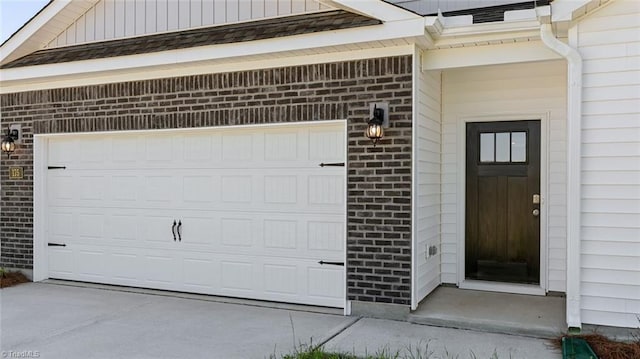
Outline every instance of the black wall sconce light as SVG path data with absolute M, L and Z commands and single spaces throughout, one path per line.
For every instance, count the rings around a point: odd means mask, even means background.
M 365 136 L 370 139 L 375 147 L 380 139 L 384 136 L 384 129 L 389 127 L 389 120 L 388 103 L 370 103 L 370 119 L 367 128 L 365 132 Z
M 0 146 L 2 152 L 7 154 L 8 158 L 16 149 L 16 144 L 20 143 L 21 137 L 21 125 L 10 125 L 7 131 L 5 136 L 3 136 Z

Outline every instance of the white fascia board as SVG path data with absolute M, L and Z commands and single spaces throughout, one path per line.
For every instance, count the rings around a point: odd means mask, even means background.
M 12 82 L 52 77 L 92 73 L 100 73 L 137 68 L 138 69 L 149 69 L 174 65 L 184 65 L 231 58 L 319 48 L 396 39 L 415 39 L 424 37 L 423 19 L 419 19 L 388 23 L 380 25 L 277 38 L 228 44 L 204 46 L 199 47 L 135 55 L 54 64 L 50 64 L 4 69 L 0 70 L 0 85 L 5 86 Z
M 423 17 L 419 15 L 387 2 L 378 0 L 321 0 L 320 2 L 329 6 L 338 8 L 380 20 L 384 22 L 400 21 L 404 20 L 421 19 Z
M 526 42 L 518 42 L 506 44 L 488 45 L 472 47 L 463 47 L 444 49 L 429 50 L 424 53 L 422 63 L 422 70 L 438 70 L 476 66 L 542 61 L 557 60 L 563 58 L 548 48 L 540 41 L 528 41 Z
M 4 63 L 7 58 L 17 50 L 26 42 L 39 30 L 44 26 L 68 5 L 71 3 L 71 0 L 56 0 L 45 7 L 41 13 L 40 13 L 15 34 L 5 43 L 0 48 L 0 63 Z
M 448 26 L 436 17 L 427 17 L 425 20 L 425 26 L 428 32 L 433 38 L 435 47 L 459 47 L 468 44 L 493 42 L 494 41 L 511 41 L 522 38 L 539 38 L 539 31 L 540 23 L 537 19 L 494 23 L 484 23 L 465 26 Z
M 551 8 L 551 22 L 557 22 L 570 21 L 574 20 L 574 14 L 581 13 L 583 9 L 592 3 L 596 3 L 600 4 L 601 0 L 555 0 L 550 4 Z
M 136 81 L 213 73 L 219 73 L 303 65 L 347 61 L 380 57 L 407 55 L 412 54 L 415 45 L 404 45 L 392 47 L 382 47 L 353 50 L 344 49 L 338 52 L 328 52 L 320 54 L 304 55 L 291 53 L 273 54 L 271 58 L 235 58 L 216 61 L 163 66 L 146 69 L 140 68 L 131 68 L 112 71 L 88 73 L 84 72 L 69 75 L 8 82 L 0 82 L 0 94 L 49 89 L 105 84 L 132 81 Z

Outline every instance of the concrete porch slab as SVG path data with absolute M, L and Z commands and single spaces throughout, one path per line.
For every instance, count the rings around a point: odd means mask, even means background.
M 566 332 L 565 313 L 565 298 L 559 297 L 523 295 L 459 289 L 448 287 L 439 287 L 424 300 L 415 311 L 410 314 L 408 318 L 409 322 L 443 327 L 476 330 L 497 333 L 513 334 L 544 338 L 552 338 Z

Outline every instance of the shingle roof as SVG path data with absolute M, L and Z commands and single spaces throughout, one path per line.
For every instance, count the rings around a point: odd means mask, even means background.
M 473 15 L 473 23 L 481 23 L 503 21 L 504 19 L 504 12 L 508 11 L 519 10 L 532 9 L 538 6 L 542 6 L 549 5 L 552 0 L 536 0 L 534 1 L 530 1 L 510 4 L 486 7 L 444 12 L 443 16 Z M 438 15 L 436 14 L 420 14 L 423 15 Z
M 130 38 L 84 44 L 58 48 L 40 50 L 4 65 L 2 69 L 38 65 L 140 54 L 202 46 L 242 42 L 343 29 L 381 24 L 379 20 L 341 10 L 300 15 L 235 24 L 224 25 Z

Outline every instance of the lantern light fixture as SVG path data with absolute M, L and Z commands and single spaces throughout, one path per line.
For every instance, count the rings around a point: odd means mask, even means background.
M 20 129 L 21 131 L 20 125 L 11 125 L 7 130 L 6 135 L 2 139 L 0 146 L 2 152 L 7 154 L 8 157 L 15 151 L 17 143 L 20 143 L 21 136 Z
M 370 106 L 370 119 L 368 122 L 367 128 L 365 132 L 365 136 L 370 139 L 375 147 L 379 141 L 384 135 L 384 128 L 389 128 L 388 107 L 388 103 L 371 103 Z

